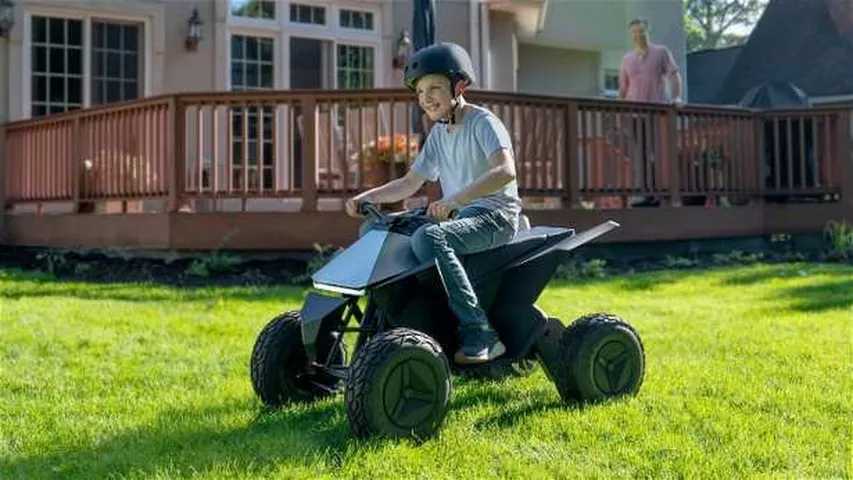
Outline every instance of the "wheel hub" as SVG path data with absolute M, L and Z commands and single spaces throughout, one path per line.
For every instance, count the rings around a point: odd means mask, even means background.
M 383 385 L 384 412 L 390 421 L 399 428 L 408 429 L 414 428 L 431 418 L 437 405 L 436 401 L 438 386 L 435 376 L 427 364 L 419 360 L 411 359 L 399 363 L 392 368 Z
M 594 364 L 594 377 L 595 383 L 599 390 L 608 395 L 618 394 L 626 390 L 633 380 L 634 373 L 633 358 L 629 349 L 625 344 L 615 341 L 611 341 L 602 346 L 597 353 Z

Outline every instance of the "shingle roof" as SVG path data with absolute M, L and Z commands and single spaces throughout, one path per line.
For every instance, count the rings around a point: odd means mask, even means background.
M 722 84 L 735 62 L 743 47 L 737 46 L 721 49 L 711 49 L 692 52 L 687 55 L 687 78 L 689 101 L 693 103 L 714 103 L 721 88 Z

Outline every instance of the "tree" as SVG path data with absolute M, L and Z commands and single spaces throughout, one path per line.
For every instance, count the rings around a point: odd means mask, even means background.
M 749 28 L 754 26 L 767 4 L 769 0 L 685 0 L 685 26 L 687 33 L 687 43 L 688 51 L 710 48 L 716 48 L 744 43 L 747 36 L 737 34 L 734 30 Z

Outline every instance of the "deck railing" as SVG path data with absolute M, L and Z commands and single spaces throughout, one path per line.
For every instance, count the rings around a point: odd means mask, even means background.
M 240 199 L 245 210 L 247 199 L 300 197 L 302 211 L 315 211 L 319 197 L 344 197 L 403 174 L 415 158 L 427 124 L 417 114 L 413 95 L 403 90 L 368 91 L 264 91 L 168 95 L 7 124 L 5 161 L 6 205 L 72 202 L 74 212 L 87 203 L 108 200 L 166 199 L 169 212 L 200 199 Z M 841 160 L 849 147 L 850 107 L 764 112 L 743 109 L 702 106 L 675 107 L 614 101 L 474 91 L 468 99 L 492 110 L 505 124 L 513 142 L 520 190 L 525 197 L 558 197 L 566 207 L 592 201 L 603 207 L 626 206 L 631 197 L 652 197 L 672 205 L 717 196 L 759 201 L 776 196 L 810 196 L 833 199 L 843 186 Z

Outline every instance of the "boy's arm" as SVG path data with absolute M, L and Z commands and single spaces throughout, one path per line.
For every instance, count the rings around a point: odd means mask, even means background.
M 374 203 L 392 203 L 400 201 L 414 195 L 421 187 L 427 179 L 410 169 L 403 177 L 391 181 L 357 195 L 348 201 L 346 206 L 349 214 L 354 216 L 358 213 L 355 211 L 359 202 L 367 201 Z
M 495 152 L 489 157 L 490 169 L 466 188 L 447 200 L 447 201 L 455 203 L 459 206 L 465 205 L 476 199 L 493 193 L 499 190 L 508 183 L 516 179 L 515 163 L 512 155 L 509 149 L 501 148 Z

